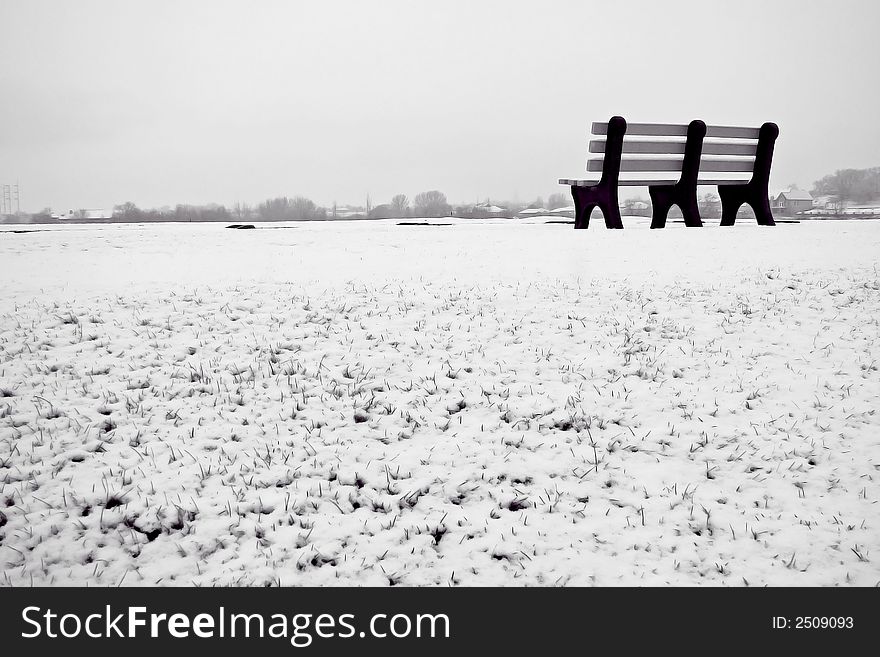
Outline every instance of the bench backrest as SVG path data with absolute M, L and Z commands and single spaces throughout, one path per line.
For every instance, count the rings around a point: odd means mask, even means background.
M 589 158 L 587 164 L 587 171 L 620 177 L 620 173 L 662 174 L 685 172 L 690 178 L 699 157 L 699 173 L 710 172 L 721 174 L 733 181 L 748 180 L 759 165 L 766 164 L 768 170 L 775 138 L 779 131 L 774 124 L 769 123 L 759 128 L 727 126 L 706 126 L 699 120 L 687 125 L 670 124 L 628 123 L 615 116 L 610 122 L 593 122 L 591 132 L 596 137 L 590 141 L 589 150 L 590 154 L 604 154 L 604 158 Z M 759 149 L 760 141 L 765 142 L 764 148 Z

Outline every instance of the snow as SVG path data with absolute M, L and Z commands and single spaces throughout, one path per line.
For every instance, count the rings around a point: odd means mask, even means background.
M 877 583 L 880 356 L 880 222 L 805 222 L 764 229 L 745 222 L 732 228 L 646 230 L 648 220 L 627 219 L 625 231 L 605 231 L 599 218 L 588 232 L 557 224 L 452 219 L 450 226 L 397 226 L 395 221 L 294 223 L 235 232 L 220 225 L 28 226 L 0 231 L 0 559 L 3 584 L 562 585 L 873 585 Z

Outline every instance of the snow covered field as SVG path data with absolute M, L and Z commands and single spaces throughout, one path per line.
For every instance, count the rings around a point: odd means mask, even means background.
M 3 227 L 0 238 L 0 580 L 3 584 L 446 585 L 874 585 L 880 581 L 880 270 L 880 222 L 831 222 L 648 231 L 644 220 L 628 219 L 626 230 L 504 222 L 405 227 L 389 222 L 294 224 L 236 232 L 217 225 Z

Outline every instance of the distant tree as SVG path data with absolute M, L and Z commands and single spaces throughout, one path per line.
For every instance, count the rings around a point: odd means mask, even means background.
M 224 222 L 232 220 L 233 216 L 225 206 L 216 204 L 210 204 L 200 208 L 199 221 L 220 221 Z
M 812 191 L 814 196 L 833 196 L 838 207 L 843 210 L 850 202 L 861 203 L 870 203 L 880 199 L 880 167 L 865 169 L 846 169 L 838 170 L 833 174 L 825 176 L 814 183 Z
M 132 222 L 139 222 L 144 220 L 145 214 L 142 210 L 137 207 L 134 203 L 129 201 L 119 205 L 114 206 L 113 213 L 113 218 L 121 221 Z
M 320 219 L 326 217 L 326 211 L 317 207 L 314 202 L 307 198 L 298 196 L 292 199 L 281 197 L 270 199 L 260 204 L 257 208 L 257 214 L 262 221 L 288 221 Z
M 221 205 L 213 204 L 202 206 L 180 204 L 176 206 L 172 213 L 164 213 L 160 211 L 153 211 L 156 216 L 154 220 L 160 221 L 167 220 L 172 220 L 180 222 L 224 222 L 231 221 L 234 216 L 228 209 Z
M 30 216 L 29 223 L 37 223 L 41 224 L 52 223 L 57 223 L 57 220 L 52 218 L 51 208 L 46 207 L 41 211 Z
M 409 207 L 409 201 L 406 195 L 402 194 L 398 194 L 391 198 L 391 205 L 395 213 L 396 217 L 404 217 L 407 215 L 407 211 Z
M 252 212 L 251 207 L 246 204 L 238 202 L 232 207 L 231 214 L 239 221 L 245 221 L 251 218 Z
M 288 219 L 289 213 L 290 200 L 286 197 L 277 197 L 279 198 L 269 199 L 260 204 L 257 209 L 257 213 L 261 220 L 266 221 L 283 221 Z
M 539 196 L 536 200 L 526 206 L 529 209 L 541 209 L 545 208 L 543 198 Z M 507 205 L 512 208 L 517 205 L 513 203 L 508 203 Z
M 290 203 L 290 210 L 293 220 L 312 220 L 316 218 L 317 207 L 314 202 L 307 198 L 300 196 L 296 196 Z
M 450 208 L 444 193 L 435 190 L 418 193 L 414 200 L 414 208 L 416 215 L 420 217 L 438 217 L 448 215 Z
M 553 193 L 548 198 L 546 208 L 550 210 L 565 207 L 571 205 L 571 201 L 569 196 L 563 193 Z

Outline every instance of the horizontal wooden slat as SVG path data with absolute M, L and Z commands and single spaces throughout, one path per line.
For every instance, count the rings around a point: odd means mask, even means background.
M 624 139 L 622 153 L 631 154 L 684 154 L 686 141 L 632 141 Z M 756 145 L 747 143 L 703 143 L 702 154 L 709 155 L 755 156 L 756 151 Z M 589 147 L 589 153 L 605 153 L 605 140 L 591 140 Z
M 707 155 L 749 156 L 754 157 L 757 151 L 757 143 L 734 143 L 728 142 L 726 143 L 704 142 L 702 146 L 702 154 Z
M 759 128 L 726 126 L 707 126 L 706 138 L 713 138 L 758 139 L 760 131 Z
M 626 135 L 633 136 L 657 136 L 684 137 L 687 133 L 687 125 L 671 124 L 636 123 L 627 123 Z M 706 138 L 757 139 L 759 135 L 759 128 L 729 126 L 707 126 Z M 592 127 L 592 135 L 607 135 L 608 122 L 593 122 Z
M 686 136 L 688 125 L 641 123 L 627 123 L 626 135 L 643 136 L 662 136 L 681 137 Z M 607 135 L 608 123 L 594 122 L 592 125 L 592 134 L 597 135 Z
M 673 159 L 623 159 L 620 163 L 620 171 L 627 172 L 643 172 L 654 171 L 658 172 L 675 171 L 680 171 L 683 159 L 678 158 Z M 737 160 L 701 160 L 700 171 L 723 172 L 747 172 L 752 171 L 754 164 L 752 160 L 744 158 Z M 591 172 L 601 172 L 603 168 L 603 159 L 590 159 L 588 163 L 587 170 Z
M 624 139 L 622 151 L 626 153 L 649 154 L 683 154 L 685 149 L 685 141 L 631 141 Z M 605 153 L 606 142 L 602 140 L 594 140 L 590 142 L 589 149 L 589 153 Z
M 638 180 L 635 179 L 631 180 L 622 180 L 618 182 L 618 186 L 646 186 L 672 184 L 678 183 L 678 179 L 668 179 Z M 699 179 L 697 184 L 700 186 L 709 186 L 728 185 L 743 184 L 747 181 L 743 179 L 738 180 L 730 179 Z M 598 184 L 599 180 L 565 179 L 558 179 L 559 184 L 570 186 L 592 186 Z
M 633 160 L 621 160 L 620 165 L 620 171 L 634 171 L 638 172 L 655 171 L 659 172 L 674 171 L 681 171 L 682 159 L 665 159 L 643 160 L 635 159 Z M 592 159 L 588 161 L 588 165 L 587 170 L 593 172 L 599 172 L 603 170 L 603 160 Z

